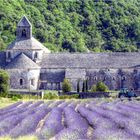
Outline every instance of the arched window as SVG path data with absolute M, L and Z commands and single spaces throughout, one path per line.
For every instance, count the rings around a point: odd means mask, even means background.
M 38 52 L 35 52 L 34 57 L 35 59 L 38 58 Z
M 22 31 L 22 37 L 26 37 L 26 30 L 24 28 Z
M 23 79 L 20 79 L 20 84 L 22 87 L 23 83 Z
M 115 81 L 115 77 L 112 77 L 112 80 Z
M 97 80 L 97 76 L 95 76 L 92 78 L 96 81 Z
M 35 84 L 35 79 L 31 79 L 31 85 L 34 86 Z
M 11 52 L 8 52 L 7 54 L 7 58 L 10 59 L 11 57 Z
M 126 80 L 126 76 L 122 76 L 122 80 L 125 81 Z

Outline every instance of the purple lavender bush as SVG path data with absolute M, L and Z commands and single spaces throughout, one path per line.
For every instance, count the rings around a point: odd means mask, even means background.
M 36 130 L 36 128 L 41 119 L 43 119 L 47 114 L 50 110 L 42 107 L 43 108 L 41 108 L 34 113 L 33 114 L 29 114 L 21 121 L 22 122 L 10 131 L 10 136 L 14 138 L 18 138 L 16 137 L 32 134 L 34 134 Z
M 62 123 L 62 111 L 64 111 L 60 108 L 56 107 L 57 108 L 53 108 L 53 109 L 48 115 L 44 123 L 44 125 L 40 132 L 38 134 L 39 139 L 48 139 L 52 137 L 61 131 L 64 127 Z
M 87 121 L 78 113 L 71 107 L 67 107 L 64 109 L 64 113 L 65 123 L 64 121 L 66 128 L 67 128 L 75 130 L 81 132 L 82 135 L 84 135 L 83 139 L 87 138 L 86 137 L 86 136 L 88 129 L 89 126 Z

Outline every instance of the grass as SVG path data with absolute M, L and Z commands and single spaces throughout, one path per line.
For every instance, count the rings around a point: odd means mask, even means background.
M 38 140 L 38 138 L 34 136 L 23 136 L 16 139 L 13 139 L 9 137 L 1 137 L 0 140 Z
M 56 90 L 44 90 L 45 95 L 46 94 L 50 93 L 58 95 L 58 91 Z
M 111 92 L 110 97 L 115 98 L 119 97 L 118 96 L 119 91 L 108 91 Z
M 16 103 L 16 101 L 14 101 L 10 98 L 2 98 L 1 96 L 0 101 L 0 108 L 5 107 L 14 103 Z M 1 140 L 1 139 L 0 138 L 0 140 Z

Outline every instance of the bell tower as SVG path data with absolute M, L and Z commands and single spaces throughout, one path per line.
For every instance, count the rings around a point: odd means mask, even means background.
M 17 39 L 30 39 L 32 36 L 32 26 L 27 17 L 25 16 L 23 16 L 21 20 L 19 22 L 17 26 L 16 35 Z

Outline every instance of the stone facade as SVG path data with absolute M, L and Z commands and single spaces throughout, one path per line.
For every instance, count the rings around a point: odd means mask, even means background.
M 80 89 L 82 89 L 83 82 L 86 80 L 88 84 L 88 89 L 90 89 L 92 85 L 97 83 L 99 81 L 103 81 L 109 88 L 113 90 L 115 89 L 119 89 L 123 87 L 132 88 L 136 90 L 140 89 L 140 52 L 134 53 L 124 53 L 120 52 L 112 53 L 52 53 L 32 36 L 32 26 L 28 19 L 24 16 L 20 21 L 17 26 L 17 36 L 15 41 L 10 44 L 5 52 L 0 52 L 0 68 L 4 69 L 8 71 L 10 76 L 10 85 L 12 89 L 27 89 L 34 90 L 38 89 L 61 90 L 62 88 L 62 83 L 65 77 L 71 81 L 73 87 L 73 91 L 77 89 L 77 84 L 80 83 Z

